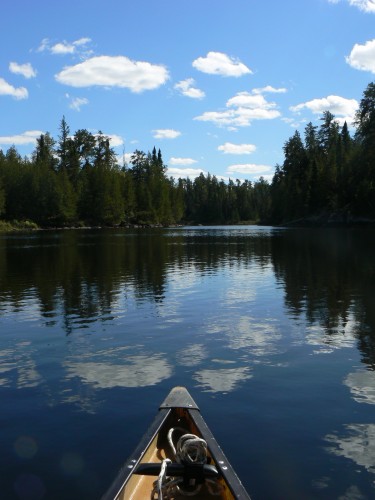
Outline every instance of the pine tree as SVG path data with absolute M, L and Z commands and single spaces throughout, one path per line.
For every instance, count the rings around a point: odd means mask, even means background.
M 356 194 L 356 208 L 358 211 L 375 215 L 375 119 L 375 82 L 371 82 L 367 87 L 360 102 L 360 105 L 356 115 L 356 119 L 355 123 L 357 127 L 356 136 L 356 140 L 360 146 L 360 151 L 358 155 L 358 163 L 356 166 L 356 174 L 355 178 L 357 187 Z
M 5 212 L 5 191 L 3 183 L 3 180 L 0 174 L 0 216 L 2 216 Z

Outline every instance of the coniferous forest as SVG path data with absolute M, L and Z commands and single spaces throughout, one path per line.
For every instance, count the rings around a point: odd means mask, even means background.
M 0 150 L 0 218 L 4 221 L 31 221 L 43 227 L 56 227 L 90 225 L 169 225 L 181 223 L 226 224 L 255 221 L 272 224 L 282 224 L 299 219 L 303 221 L 326 214 L 340 214 L 345 217 L 375 218 L 375 82 L 369 84 L 363 94 L 355 119 L 355 132 L 351 136 L 347 123 L 340 125 L 329 111 L 324 112 L 319 127 L 309 123 L 305 128 L 303 138 L 297 130 L 284 146 L 284 163 L 277 166 L 271 185 L 262 178 L 255 182 L 238 180 L 226 182 L 210 175 L 202 174 L 194 180 L 169 178 L 161 151 L 153 148 L 152 152 L 135 151 L 132 156 L 130 166 L 120 164 L 108 138 L 100 132 L 95 135 L 82 128 L 72 135 L 64 117 L 61 121 L 58 139 L 53 139 L 48 132 L 39 137 L 31 158 L 21 156 L 13 145 L 5 153 Z

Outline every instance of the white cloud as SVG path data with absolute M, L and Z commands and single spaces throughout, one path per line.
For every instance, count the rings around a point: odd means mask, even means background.
M 227 168 L 227 173 L 230 174 L 234 173 L 245 174 L 249 174 L 253 175 L 256 174 L 260 174 L 268 172 L 271 170 L 271 167 L 266 165 L 252 164 L 235 164 L 237 165 L 232 165 Z
M 375 0 L 347 0 L 350 5 L 358 8 L 362 11 L 369 13 L 375 13 Z M 342 0 L 328 0 L 329 3 L 336 4 L 340 2 Z
M 187 79 L 179 82 L 173 87 L 177 90 L 183 95 L 194 99 L 201 99 L 205 97 L 205 93 L 201 90 L 195 87 L 194 88 L 195 82 L 194 78 L 189 78 Z
M 194 120 L 204 121 L 208 122 L 212 122 L 218 126 L 228 126 L 232 125 L 239 126 L 245 126 L 240 119 L 240 117 L 236 116 L 233 110 L 229 111 L 211 111 L 205 112 L 201 115 L 194 118 Z
M 226 104 L 227 110 L 223 111 L 213 111 L 205 112 L 201 115 L 194 118 L 196 120 L 213 122 L 216 126 L 225 126 L 232 129 L 238 127 L 246 127 L 250 125 L 251 121 L 262 119 L 273 119 L 280 116 L 280 112 L 276 109 L 276 103 L 267 101 L 262 94 L 254 94 L 247 92 L 240 92 L 228 100 Z
M 73 44 L 70 44 L 64 41 L 56 44 L 51 47 L 50 50 L 52 54 L 72 54 L 75 52 L 76 48 Z
M 353 122 L 355 114 L 359 105 L 355 99 L 347 99 L 339 96 L 331 95 L 324 98 L 316 99 L 299 104 L 290 108 L 291 111 L 298 113 L 303 109 L 309 109 L 314 114 L 321 114 L 325 111 L 330 111 L 335 117 L 339 123 L 348 122 L 348 124 Z
M 181 178 L 188 178 L 186 177 L 193 178 L 193 179 L 197 177 L 202 173 L 206 176 L 206 172 L 201 169 L 185 168 L 168 167 L 167 172 L 168 176 L 176 178 L 176 179 Z
M 20 64 L 19 64 L 15 62 L 11 62 L 9 65 L 9 71 L 15 74 L 20 74 L 26 78 L 28 79 L 36 76 L 37 72 L 33 68 L 31 64 L 30 63 Z
M 169 161 L 169 164 L 172 165 L 191 165 L 197 163 L 197 161 L 193 159 L 189 158 L 181 158 L 171 157 Z
M 286 93 L 288 89 L 284 88 L 275 88 L 269 85 L 261 88 L 256 88 L 251 91 L 255 94 L 270 93 Z
M 0 144 L 16 145 L 20 145 L 35 144 L 37 138 L 39 138 L 41 134 L 44 134 L 44 131 L 33 130 L 31 131 L 26 131 L 21 134 L 17 135 L 9 136 L 0 136 Z
M 87 98 L 73 97 L 72 96 L 69 106 L 72 109 L 78 111 L 80 111 L 82 106 L 85 105 L 86 105 L 90 102 L 89 101 Z M 66 96 L 69 98 L 71 97 L 67 94 Z
M 205 73 L 230 77 L 230 76 L 237 77 L 247 74 L 252 74 L 252 71 L 245 65 L 238 60 L 223 53 L 217 52 L 209 52 L 206 57 L 200 57 L 193 61 L 192 66 L 199 71 Z
M 256 146 L 252 144 L 233 144 L 228 142 L 218 147 L 218 150 L 223 152 L 225 154 L 249 154 L 253 153 L 256 149 Z
M 104 134 L 105 136 L 109 138 L 111 147 L 118 147 L 123 145 L 124 143 L 124 141 L 122 137 L 118 135 L 114 134 Z
M 18 100 L 20 100 L 28 98 L 28 92 L 26 88 L 24 87 L 19 87 L 17 88 L 13 86 L 7 82 L 2 78 L 0 78 L 0 95 L 8 95 L 13 97 Z
M 277 105 L 273 102 L 267 102 L 263 95 L 259 94 L 252 94 L 248 92 L 238 92 L 234 97 L 230 98 L 227 102 L 227 107 L 240 107 L 240 106 L 251 109 L 268 109 L 273 108 Z
M 134 153 L 126 153 L 119 156 L 118 155 L 118 160 L 119 164 L 121 164 L 125 163 L 127 166 L 130 162 L 131 164 L 131 158 L 133 154 Z
M 73 42 L 73 46 L 74 45 L 78 47 L 88 44 L 90 41 L 91 43 L 91 39 L 87 37 L 83 37 Z
M 171 129 L 155 129 L 157 130 L 153 130 L 153 137 L 157 139 L 174 139 L 181 135 L 181 132 Z
M 259 181 L 261 177 L 264 181 L 265 181 L 271 184 L 273 180 L 274 174 L 274 173 L 270 174 L 267 174 L 259 176 L 259 178 L 255 179 L 257 178 L 252 179 L 255 181 Z
M 363 45 L 357 44 L 356 43 L 353 47 L 350 55 L 346 57 L 346 62 L 351 66 L 356 69 L 364 71 L 368 71 L 375 74 L 375 39 L 368 41 Z
M 82 87 L 99 86 L 127 88 L 133 92 L 139 93 L 145 90 L 150 90 L 158 88 L 168 80 L 169 76 L 167 69 L 161 65 L 154 65 L 150 63 L 141 61 L 133 61 L 123 56 L 97 56 L 88 59 L 83 62 L 73 66 L 66 67 L 59 73 L 55 77 L 59 83 L 75 87 Z
M 77 52 L 78 48 L 81 49 L 91 41 L 91 38 L 83 37 L 75 41 L 71 42 L 64 41 L 53 44 L 51 44 L 49 38 L 44 38 L 41 43 L 37 50 L 39 52 L 47 51 L 55 55 L 75 54 Z
M 48 38 L 44 38 L 41 42 L 39 46 L 36 50 L 38 51 L 36 52 L 42 52 L 46 50 L 48 50 L 49 46 L 49 40 Z
M 301 119 L 297 119 L 293 117 L 293 118 L 284 117 L 280 119 L 285 123 L 289 125 L 293 128 L 298 128 L 302 126 L 303 124 L 307 123 L 307 120 L 303 118 Z
M 375 13 L 375 0 L 349 0 L 350 5 L 357 7 L 361 10 L 365 12 L 371 13 Z

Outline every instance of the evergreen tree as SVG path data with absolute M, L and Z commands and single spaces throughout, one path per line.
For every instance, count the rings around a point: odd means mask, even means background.
M 0 216 L 2 216 L 5 212 L 5 191 L 3 183 L 3 180 L 0 174 Z
M 325 208 L 332 210 L 337 209 L 338 205 L 337 183 L 338 171 L 337 155 L 338 149 L 340 131 L 338 122 L 334 120 L 334 115 L 328 111 L 324 111 L 322 119 L 322 123 L 318 133 L 318 138 L 324 157 L 324 174 L 321 180 L 321 184 L 320 188 L 322 193 L 322 197 L 324 201 Z
M 260 179 L 254 183 L 254 193 L 253 195 L 255 200 L 256 218 L 261 221 L 268 221 L 270 216 L 271 209 L 270 186 L 266 180 L 261 176 Z
M 32 201 L 30 194 L 31 171 L 30 167 L 30 163 L 27 159 L 22 159 L 14 146 L 11 146 L 2 158 L 1 164 L 5 198 L 5 209 L 4 217 L 9 220 L 18 219 L 22 220 L 30 217 L 29 212 Z
M 309 213 L 316 213 L 323 207 L 324 203 L 322 200 L 321 192 L 320 188 L 323 175 L 323 163 L 324 165 L 323 154 L 318 139 L 317 126 L 314 126 L 310 121 L 305 128 L 305 147 L 308 164 L 307 170 L 308 174 L 306 181 L 308 196 L 307 200 L 308 210 Z
M 74 137 L 74 141 L 75 149 L 78 155 L 81 169 L 87 167 L 92 166 L 94 160 L 96 141 L 95 136 L 91 133 L 85 129 L 80 129 L 75 132 Z
M 356 119 L 355 123 L 357 127 L 356 139 L 360 146 L 360 150 L 358 156 L 358 162 L 356 166 L 356 174 L 354 177 L 357 187 L 356 194 L 355 209 L 361 213 L 365 212 L 375 215 L 375 82 L 371 82 L 367 87 L 360 102 L 360 105 L 356 115 Z
M 33 159 L 35 163 L 39 168 L 43 168 L 47 170 L 57 171 L 58 161 L 55 154 L 55 141 L 48 132 L 46 134 L 42 134 L 36 141 L 36 147 L 33 154 Z
M 56 151 L 59 157 L 59 170 L 65 169 L 63 170 L 68 170 L 69 166 L 69 139 L 70 130 L 68 126 L 64 116 L 63 117 L 60 124 L 60 132 L 57 151 Z
M 288 195 L 285 200 L 286 204 L 284 217 L 291 219 L 304 215 L 307 211 L 309 200 L 309 164 L 305 149 L 298 131 L 296 131 L 294 135 L 285 143 L 284 148 L 285 159 L 283 165 L 283 170 L 285 175 L 286 187 Z
M 58 225 L 67 226 L 76 223 L 77 219 L 77 197 L 69 178 L 66 170 L 64 168 L 57 173 L 57 182 L 58 204 L 58 213 L 56 217 L 56 222 Z

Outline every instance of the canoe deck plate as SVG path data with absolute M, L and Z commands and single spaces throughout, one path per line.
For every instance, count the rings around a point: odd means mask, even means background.
M 185 408 L 199 410 L 199 408 L 185 387 L 174 387 L 159 408 L 160 409 L 167 409 L 179 407 L 180 408 Z

